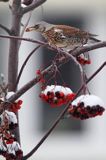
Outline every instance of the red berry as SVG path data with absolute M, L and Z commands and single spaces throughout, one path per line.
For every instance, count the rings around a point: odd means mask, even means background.
M 13 140 L 15 139 L 11 138 L 5 142 L 7 143 L 5 144 L 11 144 L 15 141 Z
M 45 83 L 45 79 L 43 78 L 41 78 L 40 81 L 41 83 Z
M 20 105 L 24 102 L 22 100 L 18 100 L 17 104 Z
M 60 97 L 63 98 L 64 97 L 64 93 L 62 92 L 60 92 Z
M 69 101 L 74 99 L 75 95 L 74 93 L 70 93 L 72 94 L 68 94 L 66 97 L 66 101 Z
M 89 60 L 87 60 L 86 64 L 91 64 L 91 61 Z
M 21 108 L 21 105 L 16 104 L 15 108 L 18 110 Z
M 23 153 L 22 150 L 20 150 L 16 151 L 17 158 L 18 157 L 22 157 Z
M 36 72 L 37 75 L 41 75 L 41 72 L 39 68 Z

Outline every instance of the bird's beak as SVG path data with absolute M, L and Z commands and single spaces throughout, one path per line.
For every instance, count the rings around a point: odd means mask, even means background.
M 24 31 L 29 32 L 35 30 L 35 27 L 33 26 L 31 27 L 26 28 L 26 30 Z

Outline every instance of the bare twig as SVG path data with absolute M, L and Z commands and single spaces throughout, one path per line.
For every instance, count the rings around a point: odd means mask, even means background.
M 102 69 L 106 66 L 106 60 L 93 74 L 86 80 L 86 84 L 90 82 Z M 84 83 L 79 90 L 78 93 L 79 94 L 85 85 Z
M 50 46 L 46 43 L 41 41 L 30 39 L 26 38 L 22 38 L 18 37 L 17 38 L 17 39 L 27 41 L 34 43 L 37 43 L 46 47 L 54 51 L 58 51 L 58 52 L 67 56 L 72 59 L 75 63 L 77 66 L 78 64 L 81 74 L 83 73 L 81 66 L 76 60 L 74 57 L 79 56 L 81 54 L 89 51 L 92 50 L 99 48 L 106 47 L 106 41 L 102 42 L 98 42 L 94 44 L 91 44 L 87 46 L 84 46 L 80 48 L 78 48 L 72 51 L 68 52 L 61 50 L 62 49 L 57 50 L 57 48 Z M 7 38 L 5 37 L 11 38 L 9 37 L 13 38 L 15 38 L 17 37 L 10 36 L 6 36 L 4 37 L 4 36 L 2 38 Z
M 40 45 L 38 46 L 32 50 L 25 60 L 21 68 L 17 78 L 16 85 L 15 84 L 16 88 L 18 84 L 23 71 L 28 61 L 35 51 L 39 48 L 40 48 Z
M 79 48 L 75 50 L 71 53 L 72 55 L 77 56 L 82 53 L 92 50 L 99 48 L 106 47 L 106 41 L 102 41 L 104 42 L 100 42 L 92 44 L 88 46 L 85 46 L 81 48 Z M 39 80 L 38 76 L 37 78 L 34 79 L 20 89 L 14 96 L 13 100 L 16 100 L 18 98 L 29 89 L 36 84 Z M 15 39 L 22 40 L 34 43 L 38 43 L 39 44 L 48 47 L 46 46 L 48 46 L 48 44 L 44 42 L 31 39 L 27 38 L 24 38 L 12 36 L 6 36 L 0 35 L 0 37 L 5 38 L 10 38 Z M 48 48 L 52 49 L 53 51 L 53 48 L 56 52 L 56 48 L 51 47 L 49 46 Z M 47 70 L 47 71 L 49 70 L 51 70 L 52 66 L 52 65 L 48 67 Z M 65 52 L 61 50 L 59 51 L 63 54 L 65 54 Z M 42 73 L 43 75 L 46 71 L 46 69 L 43 74 L 43 71 Z
M 33 0 L 33 2 L 28 6 L 24 8 L 23 7 L 22 14 L 24 14 L 30 11 L 35 9 L 36 8 L 40 6 L 45 2 L 47 1 L 45 0 Z
M 31 88 L 36 84 L 39 82 L 40 78 L 40 76 L 38 76 L 32 80 L 25 85 L 21 88 L 12 96 L 7 100 L 11 102 L 12 102 L 16 100 L 21 96 L 27 91 Z M 92 76 L 88 79 L 86 83 L 88 83 L 90 81 L 103 69 L 106 64 L 106 62 L 104 62 L 96 71 L 93 75 L 92 73 Z M 41 72 L 41 75 L 45 76 L 47 73 L 49 75 L 54 74 L 52 69 L 53 67 L 53 65 L 50 65 L 50 66 L 45 69 L 45 70 Z M 65 61 L 64 57 L 58 66 L 60 67 L 63 63 L 64 61 L 65 63 Z
M 36 77 L 29 82 L 20 89 L 12 96 L 8 99 L 8 101 L 13 102 L 16 100 L 22 95 L 36 84 L 39 82 L 41 77 L 47 75 L 50 76 L 54 74 L 53 69 L 54 71 L 54 66 L 52 63 L 50 66 L 45 69 L 41 72 L 41 76 L 40 75 Z M 59 67 L 64 64 L 68 62 L 69 60 L 70 59 L 65 57 L 63 58 L 62 58 L 59 60 L 58 61 L 56 65 L 58 66 L 56 67 Z
M 45 45 L 45 46 L 49 44 L 47 43 L 45 43 L 45 42 L 32 39 L 28 38 L 25 38 L 17 36 L 10 36 L 0 35 L 1 38 L 12 39 L 17 40 L 24 41 L 32 43 L 36 43 L 40 45 Z
M 5 31 L 10 35 L 11 35 L 11 30 L 9 29 L 5 26 L 1 24 L 0 23 L 0 28 L 1 28 Z
M 87 45 L 88 46 L 84 46 L 80 48 L 75 49 L 74 51 L 70 51 L 69 53 L 70 53 L 74 56 L 76 56 L 74 57 L 81 55 L 79 54 L 83 53 L 96 49 L 106 47 L 106 41 L 101 41 L 103 42 L 99 42 Z M 54 51 L 58 52 L 58 51 L 55 47 L 51 46 L 48 45 L 48 43 L 41 41 L 36 40 L 28 38 L 24 38 L 16 36 L 8 36 L 0 35 L 1 38 L 5 38 L 14 39 L 26 41 L 32 43 L 36 43 L 40 45 L 42 45 Z M 60 49 L 59 52 L 63 54 L 66 54 L 66 52 Z
M 26 160 L 32 156 L 42 144 L 47 138 L 50 134 L 55 128 L 57 125 L 61 120 L 67 111 L 69 107 L 69 106 L 72 101 L 67 104 L 67 105 L 60 114 L 56 120 L 50 128 L 43 137 L 33 149 L 26 155 L 22 158 L 22 160 Z M 106 64 L 106 62 L 105 62 L 95 71 L 97 72 L 95 72 L 90 76 L 86 82 L 87 83 L 88 83 L 102 70 Z M 82 85 L 78 91 L 77 91 L 76 95 L 73 100 L 77 97 L 82 90 L 85 85 Z
M 31 17 L 32 13 L 33 12 L 29 12 L 29 15 L 27 20 L 24 26 L 23 27 L 22 31 L 20 35 L 22 38 L 25 31 L 26 27 L 27 27 Z

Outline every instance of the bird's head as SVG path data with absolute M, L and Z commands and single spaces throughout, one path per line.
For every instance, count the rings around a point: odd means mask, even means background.
M 38 23 L 33 26 L 26 28 L 26 32 L 34 31 L 41 32 L 41 33 L 45 32 L 46 28 L 48 24 L 48 23 L 42 21 Z

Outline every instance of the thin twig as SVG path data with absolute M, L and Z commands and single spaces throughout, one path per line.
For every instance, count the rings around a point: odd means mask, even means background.
M 81 55 L 79 54 L 83 53 L 96 49 L 106 47 L 106 41 L 101 41 L 103 42 L 99 42 L 87 45 L 88 46 L 84 46 L 80 48 L 75 49 L 74 51 L 70 51 L 69 53 L 70 53 L 74 56 L 76 56 L 74 57 Z M 26 41 L 32 43 L 36 43 L 40 45 L 42 45 L 54 51 L 58 52 L 58 50 L 56 49 L 57 48 L 49 45 L 48 44 L 48 43 L 41 41 L 36 40 L 28 38 L 24 38 L 16 36 L 10 36 L 0 35 L 1 38 L 5 38 L 14 39 Z M 64 51 L 60 49 L 59 51 L 61 54 L 65 54 L 65 51 Z
M 40 6 L 45 2 L 47 1 L 45 0 L 33 0 L 33 2 L 28 6 L 24 8 L 23 7 L 22 14 L 24 14 L 30 11 L 35 9 L 36 8 Z
M 36 43 L 40 45 L 45 45 L 45 46 L 49 44 L 41 41 L 40 41 L 28 38 L 25 38 L 16 36 L 12 36 L 0 35 L 1 38 L 10 39 L 19 40 L 28 42 L 32 43 Z
M 99 48 L 106 47 L 106 41 L 102 41 L 104 42 L 99 42 L 94 44 L 88 45 L 90 46 L 85 46 L 74 51 L 73 51 L 72 55 L 73 55 L 77 56 L 83 52 L 83 53 L 85 52 Z M 21 96 L 23 94 L 29 89 L 33 86 L 39 81 L 38 77 L 32 80 L 27 84 L 20 89 L 17 93 L 16 95 L 15 93 L 13 100 L 15 100 Z M 31 39 L 18 37 L 12 36 L 6 36 L 0 35 L 0 37 L 5 38 L 11 38 L 15 39 L 22 40 L 34 43 L 37 43 L 44 46 L 48 46 L 48 44 L 44 42 Z M 52 67 L 52 65 L 48 67 L 47 70 L 48 72 Z M 61 53 L 64 54 L 65 52 L 61 50 Z M 49 48 L 53 49 L 54 48 L 49 46 Z
M 24 26 L 23 27 L 22 31 L 20 35 L 22 38 L 23 36 L 23 35 L 27 26 L 28 26 L 30 20 L 31 18 L 32 12 L 33 11 L 29 12 L 29 15 L 27 20 Z
M 16 86 L 15 86 L 16 88 L 18 84 L 23 71 L 28 61 L 35 51 L 39 48 L 40 48 L 40 45 L 38 46 L 32 50 L 25 60 L 19 72 L 16 82 Z
M 21 88 L 12 96 L 7 100 L 11 102 L 12 102 L 16 100 L 21 96 L 27 91 L 31 88 L 36 84 L 39 82 L 40 78 L 40 76 L 38 76 L 32 80 L 25 85 Z M 96 73 L 95 71 L 93 75 L 92 73 L 92 75 L 86 82 L 86 83 L 90 83 L 88 82 L 90 81 L 103 69 L 106 64 L 106 62 L 104 62 L 96 71 Z M 45 76 L 46 74 L 50 75 L 53 74 L 53 70 L 52 69 L 53 65 L 50 65 L 50 66 L 45 69 L 45 70 L 41 72 L 41 75 Z M 65 62 L 64 58 L 60 65 L 59 65 L 60 67 L 63 63 L 63 61 Z
M 54 65 L 53 64 L 49 66 L 40 73 L 42 74 L 38 76 L 33 79 L 26 84 L 20 89 L 12 96 L 8 99 L 8 101 L 13 102 L 16 100 L 27 91 L 40 81 L 40 79 L 42 76 L 46 76 L 46 75 L 50 76 L 54 74 L 53 69 L 54 69 Z M 69 59 L 65 57 L 66 58 L 60 58 L 60 61 L 59 59 L 56 65 L 58 66 L 56 67 L 59 67 L 64 64 L 68 62 L 66 61 L 69 61 Z
M 69 107 L 69 106 L 72 101 L 67 104 L 67 105 L 60 114 L 56 120 L 50 128 L 43 137 L 33 149 L 26 155 L 22 158 L 22 160 L 26 160 L 32 156 L 42 144 L 47 138 L 50 134 L 55 128 L 60 121 L 63 117 L 67 111 Z M 90 78 L 85 82 L 88 83 L 102 70 L 100 69 L 103 69 L 106 64 L 106 62 L 105 62 L 96 70 L 97 71 L 93 73 L 92 76 L 88 77 Z M 83 84 L 77 92 L 76 95 L 73 100 L 77 97 L 82 90 L 84 86 Z
M 1 24 L 0 23 L 0 28 L 1 28 L 5 31 L 10 35 L 11 35 L 11 30 L 9 29 L 5 26 Z
M 106 60 L 93 74 L 86 80 L 86 84 L 87 84 L 100 72 L 106 65 Z M 84 83 L 79 90 L 78 93 L 79 94 L 85 85 Z
M 59 49 L 58 53 L 59 52 L 62 54 L 64 54 L 73 60 L 74 60 L 75 64 L 76 64 L 80 67 L 79 68 L 82 75 L 82 70 L 81 66 L 76 60 L 74 57 L 79 56 L 81 54 L 89 51 L 92 50 L 99 48 L 106 47 L 106 41 L 102 42 L 97 42 L 97 43 L 86 46 L 84 46 L 80 48 L 75 49 L 74 51 L 70 51 L 69 53 L 60 49 Z M 18 39 L 31 42 L 33 43 L 37 43 L 46 47 L 52 50 L 56 51 L 58 50 L 54 47 L 50 46 L 46 43 L 41 41 L 33 40 L 34 39 L 22 38 L 18 37 L 16 38 Z M 8 36 L 8 38 L 12 37 L 10 38 L 15 38 L 17 37 L 10 36 Z M 5 38 L 7 37 L 6 35 Z M 4 36 L 3 37 L 4 39 Z

